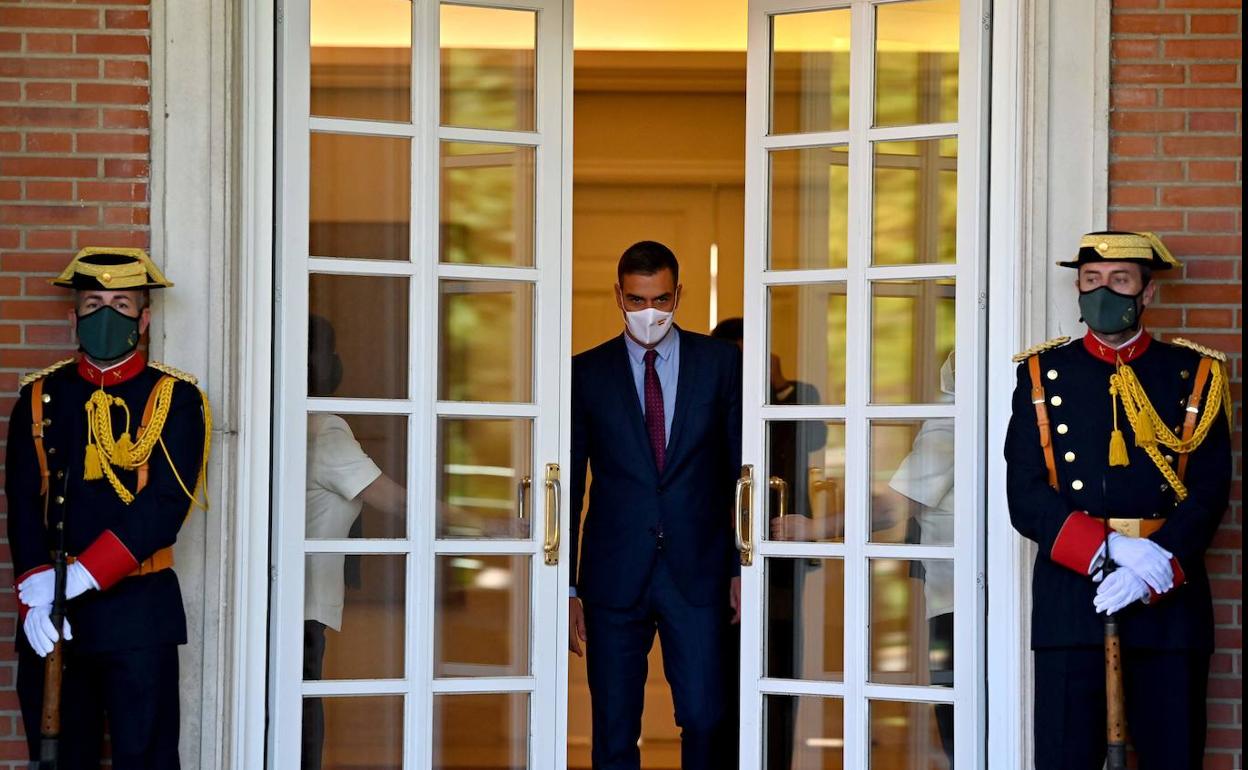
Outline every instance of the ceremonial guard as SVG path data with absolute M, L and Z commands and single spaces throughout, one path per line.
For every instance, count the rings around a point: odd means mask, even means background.
M 1032 644 L 1035 662 L 1035 758 L 1040 770 L 1089 770 L 1122 761 L 1120 710 L 1125 705 L 1125 725 L 1143 770 L 1201 768 L 1205 740 L 1206 684 L 1213 645 L 1212 601 L 1203 557 L 1227 506 L 1231 471 L 1229 436 L 1231 402 L 1224 355 L 1178 338 L 1165 343 L 1148 335 L 1141 318 L 1157 291 L 1151 274 L 1179 265 L 1159 239 L 1150 233 L 1099 232 L 1083 236 L 1076 259 L 1058 263 L 1078 270 L 1079 307 L 1089 331 L 1081 340 L 1056 339 L 1021 353 L 1005 450 L 1010 515 L 1016 530 L 1039 545 L 1033 576 Z
M 138 346 L 150 322 L 149 290 L 172 286 L 141 249 L 87 247 L 51 283 L 74 291 L 75 308 L 70 314 L 82 354 L 25 378 L 9 424 L 6 467 L 9 541 L 19 601 L 18 668 L 17 685 L 31 758 L 59 768 L 99 768 L 105 717 L 109 728 L 113 768 L 154 770 L 178 767 L 179 700 L 177 647 L 187 641 L 186 621 L 171 548 L 185 519 L 201 502 L 211 428 L 209 405 L 192 376 L 145 359 Z

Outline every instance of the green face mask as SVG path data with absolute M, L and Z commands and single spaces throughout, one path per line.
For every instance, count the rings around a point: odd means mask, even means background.
M 1093 331 L 1105 334 L 1115 334 L 1135 328 L 1139 322 L 1141 310 L 1139 299 L 1143 292 L 1135 295 L 1126 295 L 1115 292 L 1107 286 L 1102 286 L 1080 294 L 1079 305 L 1083 320 Z
M 105 362 L 116 360 L 128 354 L 138 346 L 140 337 L 138 317 L 130 317 L 107 305 L 88 314 L 77 316 L 77 334 L 80 348 L 87 356 L 96 361 Z

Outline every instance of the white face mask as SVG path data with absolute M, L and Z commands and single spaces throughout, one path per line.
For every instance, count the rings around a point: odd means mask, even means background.
M 627 312 L 625 314 L 627 328 L 632 337 L 643 346 L 651 346 L 656 344 L 664 338 L 673 325 L 672 320 L 674 313 L 661 311 L 654 308 L 647 308 L 643 310 Z

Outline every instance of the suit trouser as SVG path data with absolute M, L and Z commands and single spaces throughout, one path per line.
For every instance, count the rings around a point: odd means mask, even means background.
M 736 716 L 735 703 L 727 702 L 724 672 L 729 623 L 728 584 L 724 586 L 723 601 L 707 606 L 692 605 L 684 598 L 661 558 L 656 559 L 647 585 L 638 601 L 629 608 L 611 608 L 586 602 L 587 670 L 592 706 L 592 757 L 594 770 L 639 770 L 640 754 L 637 742 L 640 737 L 649 654 L 657 630 L 662 646 L 664 668 L 674 702 L 676 724 L 682 729 L 682 770 L 719 770 L 728 764 L 725 758 L 732 748 L 722 732 L 725 719 Z
M 1180 651 L 1123 650 L 1124 695 L 1129 739 L 1138 756 L 1140 770 L 1198 770 L 1202 767 L 1206 733 L 1206 700 L 1209 654 Z M 1106 754 L 1106 708 L 1104 652 L 1102 648 L 1038 649 L 1035 653 L 1035 734 L 1037 770 L 1102 770 Z
M 179 767 L 178 742 L 180 725 L 178 659 L 177 646 L 171 645 L 108 653 L 78 653 L 73 642 L 63 645 L 65 666 L 62 682 L 61 715 L 60 770 L 99 770 L 106 714 L 113 767 L 117 770 L 175 770 Z M 44 661 L 25 644 L 20 644 L 17 686 L 31 758 L 39 758 L 44 675 Z
M 325 724 L 324 704 L 320 697 L 307 697 L 303 699 L 302 716 L 302 733 L 301 770 L 320 770 L 322 765 Z M 324 657 L 326 648 L 325 625 L 315 620 L 304 620 L 303 661 L 303 680 L 308 681 L 318 681 L 322 679 Z

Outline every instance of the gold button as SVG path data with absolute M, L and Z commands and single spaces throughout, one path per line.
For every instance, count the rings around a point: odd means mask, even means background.
M 1065 461 L 1070 462 L 1074 462 L 1076 458 L 1076 454 L 1072 451 L 1067 451 L 1064 456 Z
M 1165 458 L 1168 463 L 1172 463 L 1176 460 L 1175 459 L 1173 455 L 1166 455 Z
M 52 422 L 51 418 L 45 418 L 41 423 L 45 426 L 49 426 L 53 423 Z
M 63 470 L 57 472 L 56 477 L 58 479 L 63 479 L 64 477 L 64 471 Z
M 1057 395 L 1052 397 L 1051 402 L 1053 406 L 1061 406 L 1063 402 L 1061 396 Z
M 64 504 L 65 500 L 66 499 L 62 496 L 57 496 L 56 498 L 56 502 L 59 506 L 60 505 Z
M 1056 380 L 1058 377 L 1058 371 L 1053 369 L 1048 370 L 1046 375 L 1049 380 Z
M 111 273 L 105 272 L 100 275 L 101 282 L 106 284 L 112 280 Z
M 55 447 L 49 447 L 47 451 L 49 455 L 53 455 L 56 454 L 57 450 Z
M 1067 425 L 1063 423 L 1057 426 L 1057 432 L 1060 434 L 1065 435 L 1069 429 Z
M 1190 376 L 1190 371 L 1188 370 L 1182 370 L 1180 373 L 1181 378 L 1184 379 L 1188 379 Z
M 1164 483 L 1160 485 L 1160 491 L 1164 492 L 1165 491 L 1169 488 L 1167 484 Z
M 41 399 L 44 404 L 50 403 L 52 399 L 50 394 L 43 394 Z
M 1071 488 L 1077 491 L 1082 490 L 1083 486 L 1084 486 L 1082 481 L 1076 478 L 1071 484 Z
M 1103 241 L 1097 244 L 1096 248 L 1098 252 L 1105 253 L 1109 248 L 1109 244 Z

